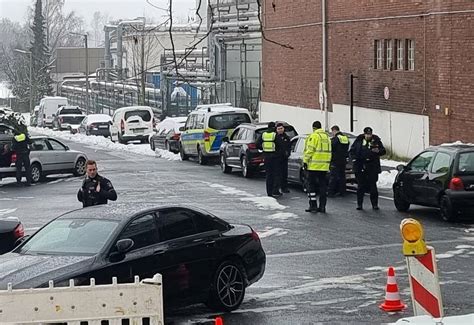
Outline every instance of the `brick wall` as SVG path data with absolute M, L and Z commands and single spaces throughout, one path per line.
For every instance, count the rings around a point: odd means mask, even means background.
M 472 107 L 474 100 L 472 88 L 474 76 L 474 13 L 439 14 L 425 15 L 431 13 L 474 10 L 474 0 L 434 0 L 428 1 L 406 0 L 333 0 L 328 2 L 328 87 L 329 103 L 349 105 L 349 77 L 351 73 L 357 76 L 354 85 L 354 98 L 357 106 L 417 114 L 427 114 L 430 118 L 430 142 L 434 144 L 457 140 L 474 142 L 474 116 Z M 318 108 L 318 83 L 322 80 L 321 41 L 321 0 L 295 0 L 291 1 L 277 0 L 265 0 L 264 5 L 264 24 L 266 37 L 279 43 L 291 45 L 294 49 L 289 49 L 263 41 L 263 84 L 262 101 L 312 108 Z M 415 41 L 415 71 L 382 70 L 374 69 L 374 43 L 375 39 L 410 39 Z M 386 86 L 390 91 L 390 98 L 386 100 L 383 93 Z M 444 115 L 447 106 L 449 115 Z

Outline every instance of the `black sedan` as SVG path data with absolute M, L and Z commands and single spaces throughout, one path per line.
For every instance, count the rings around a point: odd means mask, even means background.
M 7 253 L 13 249 L 17 240 L 24 236 L 24 228 L 22 224 L 18 219 L 14 218 L 8 218 L 6 219 L 0 219 L 0 254 Z
M 167 307 L 172 306 L 202 302 L 217 310 L 231 311 L 237 309 L 243 300 L 246 287 L 260 279 L 264 274 L 266 257 L 257 234 L 253 229 L 245 225 L 230 224 L 205 211 L 185 206 L 156 206 L 145 204 L 118 204 L 92 207 L 69 212 L 51 221 L 13 251 L 0 257 L 0 290 L 6 289 L 9 282 L 15 288 L 48 287 L 48 280 L 53 280 L 56 286 L 65 286 L 71 278 L 78 285 L 89 284 L 89 278 L 95 278 L 97 284 L 109 284 L 114 275 L 120 283 L 133 282 L 134 274 L 146 279 L 159 272 L 163 276 L 164 298 Z
M 149 140 L 151 150 L 162 149 L 175 153 L 179 153 L 180 149 L 180 133 L 179 129 L 184 126 L 187 119 L 187 117 L 167 117 L 157 125 L 156 129 L 156 133 L 151 136 Z
M 394 203 L 397 210 L 402 211 L 407 211 L 411 204 L 440 208 L 441 217 L 447 221 L 454 220 L 463 214 L 474 217 L 474 146 L 453 144 L 431 147 L 422 152 L 410 161 L 406 166 L 400 164 L 397 168 L 399 172 L 393 185 Z
M 229 138 L 224 137 L 220 149 L 220 164 L 222 172 L 229 173 L 235 168 L 240 169 L 244 177 L 248 178 L 254 175 L 256 171 L 264 171 L 264 165 L 263 152 L 257 148 L 257 140 L 267 128 L 268 123 L 260 123 L 256 124 L 244 123 L 236 127 Z M 285 122 L 281 122 L 284 126 L 286 134 L 291 138 L 297 135 L 297 133 L 294 127 Z

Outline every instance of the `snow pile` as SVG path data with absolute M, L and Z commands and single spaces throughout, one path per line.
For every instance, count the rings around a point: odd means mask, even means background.
M 50 129 L 30 127 L 30 130 L 36 133 L 58 138 L 68 141 L 70 141 L 113 151 L 120 151 L 129 152 L 140 155 L 159 157 L 169 160 L 181 160 L 179 154 L 175 154 L 166 150 L 158 149 L 154 152 L 151 150 L 149 145 L 121 144 L 113 142 L 108 138 L 101 136 L 77 134 L 72 134 L 67 131 L 54 131 Z
M 286 222 L 289 219 L 297 219 L 299 218 L 296 214 L 287 212 L 279 212 L 265 217 L 265 218 L 282 222 Z
M 474 147 L 474 144 L 472 143 L 463 143 L 463 142 L 458 140 L 458 141 L 450 143 L 445 143 L 441 144 L 441 146 L 445 146 L 458 145 L 473 145 Z
M 263 197 L 254 197 L 242 198 L 239 200 L 246 202 L 252 202 L 256 205 L 258 209 L 263 210 L 282 210 L 287 208 L 286 206 L 279 204 L 277 200 L 276 199 L 272 197 L 265 196 Z
M 377 183 L 377 187 L 381 189 L 391 189 L 398 173 L 398 171 L 396 170 L 392 170 L 388 171 L 384 171 L 380 174 L 379 175 L 379 179 Z
M 389 167 L 394 168 L 395 168 L 399 165 L 406 165 L 406 162 L 402 162 L 390 160 L 382 159 L 380 160 L 381 166 Z

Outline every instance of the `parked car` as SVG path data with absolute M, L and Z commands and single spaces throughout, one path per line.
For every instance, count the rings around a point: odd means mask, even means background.
M 185 126 L 181 128 L 180 153 L 182 160 L 187 160 L 190 156 L 194 156 L 198 158 L 198 163 L 202 165 L 207 163 L 210 158 L 218 158 L 223 138 L 230 135 L 237 126 L 243 123 L 251 123 L 251 117 L 248 109 L 242 108 L 232 107 L 230 103 L 222 104 L 199 105 L 188 116 Z
M 0 219 L 0 254 L 3 254 L 9 252 L 14 248 L 16 243 L 18 239 L 22 238 L 24 235 L 24 228 L 21 222 L 16 218 L 9 217 L 9 218 Z
M 229 311 L 237 309 L 244 298 L 246 287 L 259 280 L 264 274 L 266 257 L 257 233 L 250 226 L 230 224 L 206 211 L 186 206 L 160 206 L 136 203 L 97 206 L 71 211 L 53 220 L 27 239 L 11 252 L 0 257 L 0 290 L 5 290 L 10 282 L 14 288 L 31 288 L 48 287 L 48 280 L 53 280 L 56 286 L 67 286 L 71 278 L 77 285 L 88 285 L 91 277 L 99 284 L 111 283 L 111 278 L 115 276 L 120 283 L 133 282 L 135 274 L 146 279 L 159 272 L 163 277 L 164 301 L 169 305 L 204 302 L 215 309 Z
M 106 137 L 110 137 L 110 127 L 112 123 L 112 117 L 106 114 L 88 114 L 82 121 L 77 130 L 77 132 L 81 134 L 92 135 L 100 135 Z M 71 130 L 73 133 L 72 129 Z
M 31 138 L 31 147 L 30 157 L 31 165 L 32 183 L 38 182 L 50 174 L 62 174 L 71 173 L 77 176 L 81 176 L 85 174 L 87 157 L 85 153 L 73 150 L 56 139 L 48 137 L 41 136 Z M 10 151 L 9 161 L 0 166 L 0 179 L 8 177 L 15 177 L 16 173 L 16 169 L 15 165 L 16 159 L 16 153 Z
M 305 141 L 308 135 L 307 134 L 303 135 L 299 135 L 295 137 L 291 140 L 291 153 L 289 158 L 288 167 L 288 181 L 294 183 L 302 185 L 305 190 L 306 183 L 305 174 L 303 171 L 303 156 L 305 145 Z M 355 175 L 352 168 L 352 162 L 348 157 L 346 164 L 346 182 L 351 183 L 355 183 Z M 352 134 L 347 132 L 342 132 L 349 137 L 349 147 L 352 145 L 356 138 L 356 136 Z
M 439 208 L 441 216 L 444 220 L 449 221 L 455 220 L 463 214 L 474 217 L 474 145 L 463 145 L 451 144 L 431 147 L 425 150 L 411 160 L 406 166 L 400 164 L 397 168 L 399 172 L 393 185 L 394 203 L 397 210 L 406 211 L 414 204 Z
M 114 113 L 112 120 L 112 124 L 110 128 L 111 138 L 113 142 L 117 141 L 121 143 L 128 143 L 128 141 L 139 140 L 143 143 L 147 142 L 150 135 L 153 134 L 153 129 L 155 128 L 156 124 L 154 117 L 152 108 L 147 106 L 132 106 L 128 107 L 124 107 L 117 109 Z
M 56 112 L 53 116 L 53 128 L 60 130 L 64 130 L 77 129 L 81 123 L 85 116 L 79 106 L 61 106 Z
M 187 119 L 187 117 L 168 117 L 159 123 L 158 122 L 156 129 L 157 129 L 156 133 L 151 136 L 149 141 L 151 150 L 155 150 L 156 148 L 163 149 L 176 153 L 179 153 L 179 142 L 181 133 L 179 129 L 184 126 Z
M 257 140 L 267 128 L 268 123 L 260 123 L 256 124 L 244 123 L 236 127 L 236 128 L 229 137 L 224 137 L 220 148 L 220 164 L 222 172 L 229 173 L 235 168 L 242 170 L 242 175 L 247 178 L 252 176 L 255 172 L 264 170 L 263 157 L 263 152 L 257 148 L 256 144 Z M 283 122 L 285 129 L 285 133 L 291 138 L 295 137 L 297 133 L 294 127 L 285 122 Z

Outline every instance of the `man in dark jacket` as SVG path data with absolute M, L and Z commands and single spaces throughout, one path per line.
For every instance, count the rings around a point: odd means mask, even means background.
M 111 182 L 107 178 L 100 176 L 97 172 L 97 166 L 96 162 L 92 160 L 88 160 L 86 166 L 86 170 L 87 176 L 77 194 L 78 200 L 83 203 L 83 207 L 93 206 L 103 204 L 107 204 L 109 199 L 113 201 L 117 200 L 117 194 Z
M 386 151 L 379 137 L 373 134 L 372 128 L 367 127 L 362 131 L 365 132 L 357 137 L 350 150 L 350 156 L 353 161 L 353 167 L 358 185 L 357 194 L 357 210 L 362 210 L 364 194 L 368 191 L 370 194 L 370 199 L 374 210 L 379 210 L 378 203 L 378 193 L 377 186 L 378 176 L 381 172 L 380 157 L 381 156 L 385 155 Z
M 332 157 L 330 169 L 330 175 L 328 189 L 328 196 L 331 197 L 338 195 L 344 196 L 346 192 L 346 177 L 345 173 L 348 154 L 349 146 L 349 138 L 341 132 L 339 127 L 335 125 L 331 128 L 332 136 L 331 140 L 332 152 Z
M 279 185 L 281 189 L 281 192 L 285 193 L 289 193 L 288 184 L 287 177 L 288 179 L 288 159 L 290 155 L 291 147 L 291 140 L 289 136 L 285 133 L 285 129 L 283 123 L 276 123 L 276 141 L 277 152 L 279 167 L 279 173 L 278 171 L 279 179 Z
M 267 129 L 257 140 L 257 147 L 263 150 L 264 162 L 266 174 L 266 191 L 268 196 L 273 197 L 281 196 L 281 194 L 278 190 L 279 178 L 278 172 L 279 168 L 277 152 L 278 148 L 276 142 L 275 122 L 269 122 Z
M 22 171 L 23 166 L 25 170 L 26 182 L 26 186 L 31 186 L 31 179 L 30 156 L 29 158 L 30 151 L 30 147 L 31 141 L 28 135 L 26 130 L 15 130 L 15 135 L 12 140 L 12 146 L 11 150 L 16 153 L 16 163 L 15 161 L 16 169 L 16 176 L 17 184 L 21 186 Z

